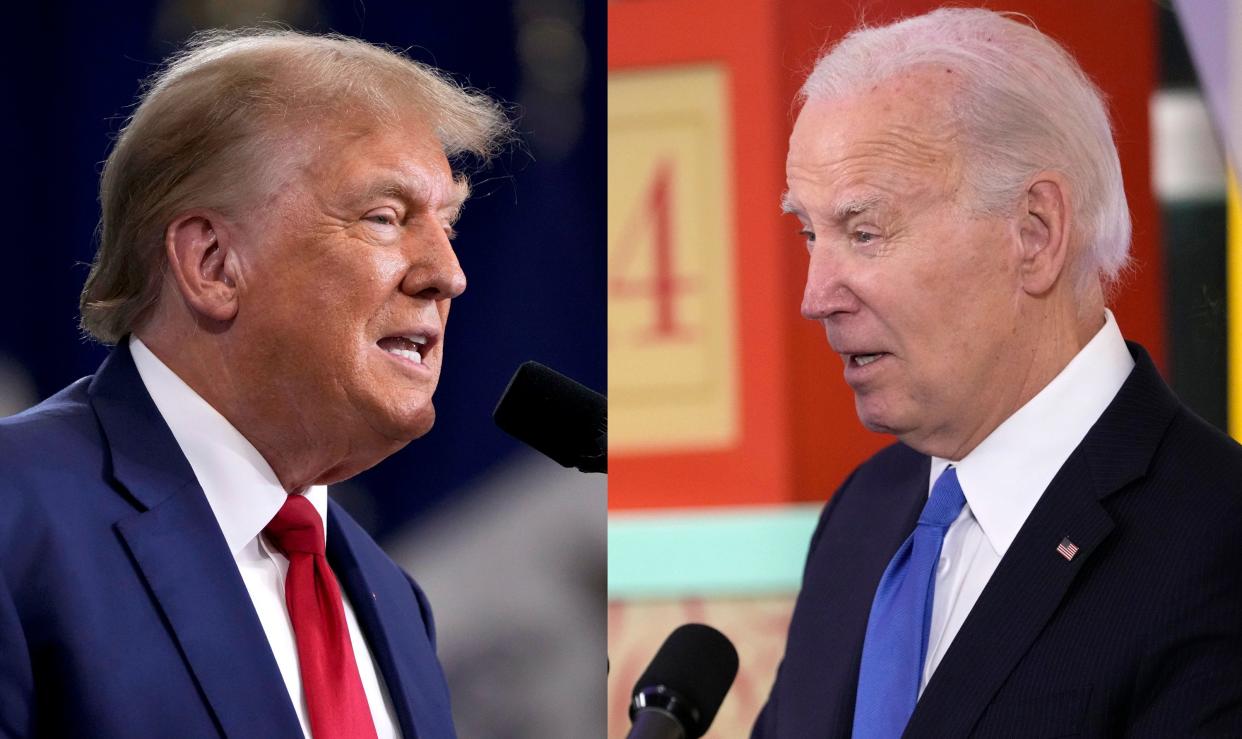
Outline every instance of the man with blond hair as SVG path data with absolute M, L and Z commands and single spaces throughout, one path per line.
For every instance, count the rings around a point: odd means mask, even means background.
M 1141 347 L 1124 341 L 1106 302 L 1127 261 L 1130 227 L 1119 162 L 1102 97 L 1068 53 L 1027 21 L 984 10 L 944 9 L 896 23 L 853 31 L 821 57 L 801 90 L 802 106 L 788 144 L 786 210 L 799 219 L 810 256 L 801 312 L 823 325 L 865 426 L 899 439 L 856 470 L 831 498 L 814 533 L 779 675 L 753 733 L 757 737 L 863 737 L 1242 736 L 1242 448 L 1178 403 Z
M 450 240 L 469 187 L 448 159 L 487 161 L 508 138 L 508 122 L 498 103 L 394 52 L 346 37 L 263 30 L 198 35 L 154 77 L 107 159 L 102 176 L 100 246 L 81 299 L 82 326 L 94 339 L 116 346 L 99 371 L 0 426 L 0 735 L 350 737 L 453 736 L 448 692 L 435 654 L 431 611 L 421 591 L 326 494 L 325 486 L 366 470 L 430 429 L 450 303 L 466 286 Z

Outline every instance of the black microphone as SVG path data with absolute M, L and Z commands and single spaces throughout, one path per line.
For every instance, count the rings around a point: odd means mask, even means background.
M 493 414 L 494 421 L 501 429 L 566 467 L 573 467 L 585 472 L 607 472 L 607 402 L 605 396 L 539 363 L 528 361 L 519 367 L 503 394 Z
M 635 685 L 629 713 L 633 724 L 628 739 L 697 739 L 706 733 L 738 671 L 738 655 L 730 640 L 714 628 L 700 624 L 685 624 L 672 632 Z

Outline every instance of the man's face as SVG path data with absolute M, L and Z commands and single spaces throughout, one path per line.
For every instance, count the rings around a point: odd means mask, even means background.
M 807 103 L 796 121 L 787 161 L 787 209 L 798 215 L 807 236 L 810 259 L 801 312 L 824 325 L 830 346 L 843 359 L 845 380 L 855 392 L 857 413 L 869 429 L 894 434 L 919 450 L 953 458 L 969 438 L 976 443 L 1015 409 L 1013 393 L 1023 378 L 1008 376 L 1023 365 L 1024 343 L 1019 336 L 1020 280 L 1016 224 L 1004 219 L 973 216 L 960 201 L 971 197 L 961 182 L 962 165 L 947 111 L 948 85 L 933 72 L 907 75 L 843 99 Z
M 296 409 L 297 435 L 310 443 L 321 438 L 347 438 L 351 446 L 380 449 L 380 458 L 430 429 L 435 417 L 432 397 L 440 374 L 445 326 L 452 298 L 461 294 L 467 284 L 448 238 L 465 195 L 465 186 L 455 181 L 435 135 L 418 117 L 406 117 L 394 125 L 366 127 L 328 126 L 308 140 L 309 162 L 278 195 L 239 225 L 240 301 L 231 366 L 240 366 L 237 382 L 261 382 L 247 393 L 253 403 L 280 405 L 279 418 Z

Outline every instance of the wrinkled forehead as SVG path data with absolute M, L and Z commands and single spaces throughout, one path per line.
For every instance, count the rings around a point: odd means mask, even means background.
M 838 98 L 809 100 L 800 111 L 791 135 L 786 170 L 788 184 L 795 201 L 801 188 L 834 189 L 869 186 L 883 190 L 895 190 L 920 184 L 954 187 L 961 172 L 961 152 L 951 107 L 951 87 L 917 74 L 890 80 Z

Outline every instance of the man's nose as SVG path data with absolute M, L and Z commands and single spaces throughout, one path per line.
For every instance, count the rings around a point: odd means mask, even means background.
M 825 319 L 836 313 L 852 311 L 857 306 L 857 299 L 848 284 L 848 268 L 841 256 L 834 253 L 832 249 L 826 245 L 817 245 L 811 252 L 801 309 L 803 317 L 813 320 Z
M 429 223 L 423 228 L 417 229 L 410 237 L 411 263 L 401 287 L 402 291 L 409 295 L 432 300 L 452 299 L 460 296 L 466 288 L 466 278 L 451 243 L 439 223 Z

